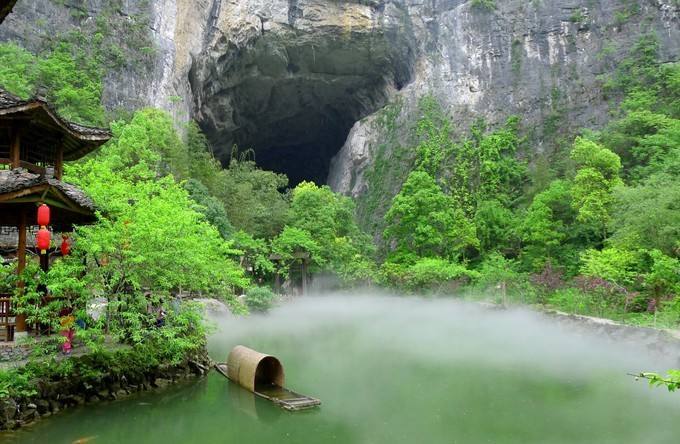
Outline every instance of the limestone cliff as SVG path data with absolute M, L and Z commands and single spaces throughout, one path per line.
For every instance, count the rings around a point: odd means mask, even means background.
M 404 125 L 417 111 L 418 98 L 431 93 L 444 104 L 460 128 L 465 128 L 472 118 L 483 117 L 492 123 L 498 123 L 511 114 L 518 114 L 528 123 L 537 127 L 534 148 L 541 151 L 551 134 L 546 134 L 543 127 L 548 118 L 559 116 L 561 125 L 572 127 L 596 127 L 608 119 L 607 107 L 597 78 L 616 64 L 643 33 L 654 32 L 660 40 L 663 61 L 676 61 L 680 52 L 680 7 L 671 1 L 645 1 L 637 2 L 572 0 L 568 1 L 498 1 L 496 9 L 492 11 L 473 7 L 471 2 L 459 1 L 439 2 L 441 7 L 418 7 L 419 14 L 411 16 L 424 31 L 419 40 L 421 50 L 414 81 L 399 93 L 401 110 L 396 118 Z M 385 138 L 385 130 L 378 127 L 375 117 L 356 123 L 344 146 L 334 160 L 328 182 L 337 190 L 355 195 L 360 195 L 367 185 L 361 175 L 371 161 L 371 153 Z M 408 139 L 402 133 L 398 140 Z
M 222 156 L 228 157 L 232 144 L 254 148 L 261 166 L 287 172 L 294 182 L 303 179 L 326 180 L 334 189 L 358 197 L 367 219 L 378 217 L 404 177 L 400 164 L 408 164 L 413 121 L 419 118 L 418 99 L 429 93 L 440 100 L 462 134 L 474 118 L 485 117 L 493 126 L 512 114 L 519 114 L 532 132 L 532 150 L 549 150 L 557 128 L 562 133 L 578 127 L 599 127 L 607 118 L 608 105 L 601 91 L 599 76 L 611 70 L 640 36 L 652 32 L 658 37 L 663 61 L 677 61 L 680 54 L 680 7 L 675 0 L 498 0 L 491 9 L 472 0 L 133 0 L 107 2 L 96 0 L 20 0 L 0 28 L 0 39 L 14 39 L 34 49 L 44 37 L 75 28 L 86 28 L 107 10 L 115 33 L 128 62 L 106 76 L 106 107 L 162 106 L 181 118 L 196 118 Z M 148 17 L 148 36 L 155 44 L 142 69 L 130 65 L 139 49 L 125 38 L 125 24 L 139 16 Z M 377 191 L 383 204 L 367 205 L 366 195 Z

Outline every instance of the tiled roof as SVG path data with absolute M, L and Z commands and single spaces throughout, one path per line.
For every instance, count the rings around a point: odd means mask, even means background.
M 8 114 L 14 110 L 21 110 L 38 107 L 42 107 L 57 123 L 66 127 L 78 135 L 91 140 L 107 140 L 111 137 L 111 133 L 107 129 L 82 125 L 68 121 L 60 117 L 54 109 L 44 98 L 38 97 L 33 97 L 27 100 L 22 99 L 1 88 L 0 89 L 0 114 Z
M 45 184 L 47 184 L 54 187 L 63 193 L 70 199 L 81 207 L 91 211 L 96 210 L 93 201 L 81 190 L 75 186 L 58 180 L 53 178 L 49 178 L 43 175 L 32 173 L 22 168 L 18 168 L 11 170 L 0 170 L 0 194 L 4 194 Z

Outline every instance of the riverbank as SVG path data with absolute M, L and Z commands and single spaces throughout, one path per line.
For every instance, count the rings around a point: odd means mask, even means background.
M 120 399 L 134 393 L 164 388 L 176 382 L 205 375 L 212 365 L 206 349 L 208 331 L 200 304 L 186 302 L 168 311 L 163 323 L 146 325 L 135 324 L 109 332 L 94 325 L 76 329 L 72 352 L 67 357 L 60 352 L 63 338 L 57 335 L 29 338 L 18 346 L 30 350 L 30 356 L 25 360 L 4 364 L 0 372 L 0 430 L 15 429 L 68 408 L 81 405 Z
M 172 359 L 158 344 L 144 343 L 133 346 L 108 347 L 104 350 L 66 358 L 52 357 L 41 362 L 28 362 L 29 371 L 25 373 L 17 370 L 12 381 L 12 387 L 7 386 L 8 381 L 0 379 L 0 414 L 0 430 L 10 430 L 25 426 L 41 418 L 48 417 L 71 407 L 121 399 L 139 392 L 160 390 L 178 382 L 202 377 L 210 370 L 212 363 L 203 341 L 193 337 L 199 345 L 186 350 L 181 357 Z M 677 356 L 676 362 L 680 367 L 680 331 L 627 325 L 607 319 L 567 313 L 542 306 L 521 304 L 505 307 L 501 304 L 476 302 L 492 311 L 510 311 L 514 308 L 529 309 L 539 313 L 551 322 L 571 332 L 583 333 L 584 337 L 593 336 L 609 339 L 620 346 L 628 344 L 642 347 L 651 354 L 664 357 Z M 214 300 L 201 300 L 205 315 L 211 318 L 227 316 L 235 321 L 224 303 Z M 257 323 L 265 320 L 258 317 L 252 322 Z M 13 396 L 5 396 L 10 388 Z M 288 305 L 291 300 L 287 300 L 283 305 Z M 21 376 L 32 375 L 31 379 Z
M 204 376 L 212 364 L 204 345 L 187 351 L 181 359 L 171 360 L 157 354 L 152 343 L 113 350 L 103 350 L 58 361 L 53 358 L 42 361 L 33 361 L 15 371 L 4 373 L 0 388 L 2 397 L 0 401 L 0 430 L 9 430 L 18 428 L 71 407 L 123 398 L 138 392 L 162 389 L 172 384 L 185 380 Z
M 601 337 L 605 337 L 620 343 L 633 343 L 643 345 L 652 355 L 667 356 L 676 356 L 676 363 L 680 368 L 680 330 L 672 329 L 665 329 L 625 324 L 608 319 L 582 315 L 571 314 L 548 308 L 542 308 L 540 312 L 566 326 L 570 329 L 581 329 Z

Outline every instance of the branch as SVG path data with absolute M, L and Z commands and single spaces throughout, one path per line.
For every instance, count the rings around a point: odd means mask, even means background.
M 640 378 L 648 380 L 650 385 L 656 387 L 661 386 L 665 386 L 670 392 L 674 392 L 680 388 L 680 371 L 676 370 L 671 370 L 667 376 L 663 377 L 657 373 L 647 372 L 642 372 L 638 374 L 634 374 L 628 373 L 628 375 L 635 377 L 635 380 L 639 380 Z

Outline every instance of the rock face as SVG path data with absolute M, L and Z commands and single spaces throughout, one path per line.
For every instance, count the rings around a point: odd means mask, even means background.
M 602 94 L 598 77 L 610 71 L 643 34 L 652 32 L 658 37 L 662 61 L 677 61 L 680 54 L 680 8 L 670 0 L 630 2 L 607 0 L 595 2 L 584 0 L 530 2 L 508 0 L 496 2 L 496 10 L 480 9 L 468 1 L 437 2 L 438 6 L 410 6 L 411 18 L 418 32 L 419 54 L 416 74 L 413 82 L 397 94 L 401 109 L 397 116 L 397 142 L 409 143 L 409 135 L 403 131 L 418 114 L 418 100 L 426 94 L 434 95 L 451 115 L 460 134 L 474 118 L 483 117 L 492 125 L 500 123 L 513 113 L 521 116 L 526 126 L 536 127 L 532 139 L 534 150 L 541 151 L 551 144 L 554 133 L 547 124 L 571 128 L 587 127 L 596 128 L 608 119 L 608 105 Z M 363 175 L 370 167 L 377 148 L 388 138 L 387 131 L 372 118 L 356 123 L 343 147 L 333 162 L 328 182 L 335 190 L 359 197 L 371 186 Z
M 214 18 L 214 27 L 207 35 L 204 50 L 196 56 L 190 74 L 196 117 L 214 144 L 228 150 L 234 144 L 255 149 L 257 162 L 264 167 L 294 173 L 302 163 L 307 166 L 305 174 L 290 174 L 293 183 L 306 177 L 325 182 L 330 159 L 340 148 L 349 130 L 356 121 L 384 105 L 391 92 L 400 88 L 411 79 L 415 57 L 415 37 L 410 33 L 408 13 L 402 5 L 373 1 L 302 1 L 268 2 L 256 1 L 222 2 Z
M 426 94 L 437 98 L 456 123 L 457 132 L 463 133 L 473 119 L 484 117 L 492 126 L 517 113 L 531 129 L 532 150 L 550 150 L 556 132 L 585 126 L 596 128 L 606 120 L 608 107 L 597 77 L 610 71 L 643 34 L 655 33 L 663 61 L 677 61 L 680 54 L 680 7 L 676 0 L 495 0 L 495 8 L 486 8 L 471 0 L 171 0 L 110 2 L 74 0 L 61 2 L 38 0 L 19 2 L 0 29 L 0 39 L 15 38 L 28 47 L 36 48 L 35 23 L 41 24 L 43 34 L 54 34 L 74 26 L 85 27 L 115 2 L 114 21 L 125 23 L 138 14 L 148 14 L 148 32 L 156 47 L 143 71 L 127 65 L 108 74 L 105 95 L 107 107 L 161 106 L 183 118 L 196 118 L 225 161 L 230 156 L 232 144 L 255 149 L 256 160 L 264 167 L 288 173 L 294 183 L 304 178 L 328 182 L 335 190 L 361 198 L 373 192 L 390 195 L 401 185 L 402 170 L 389 165 L 408 162 L 414 121 L 419 117 L 418 100 Z M 135 55 L 134 45 L 120 37 L 120 47 Z M 390 185 L 376 190 L 375 177 Z M 383 163 L 377 172 L 376 158 Z

